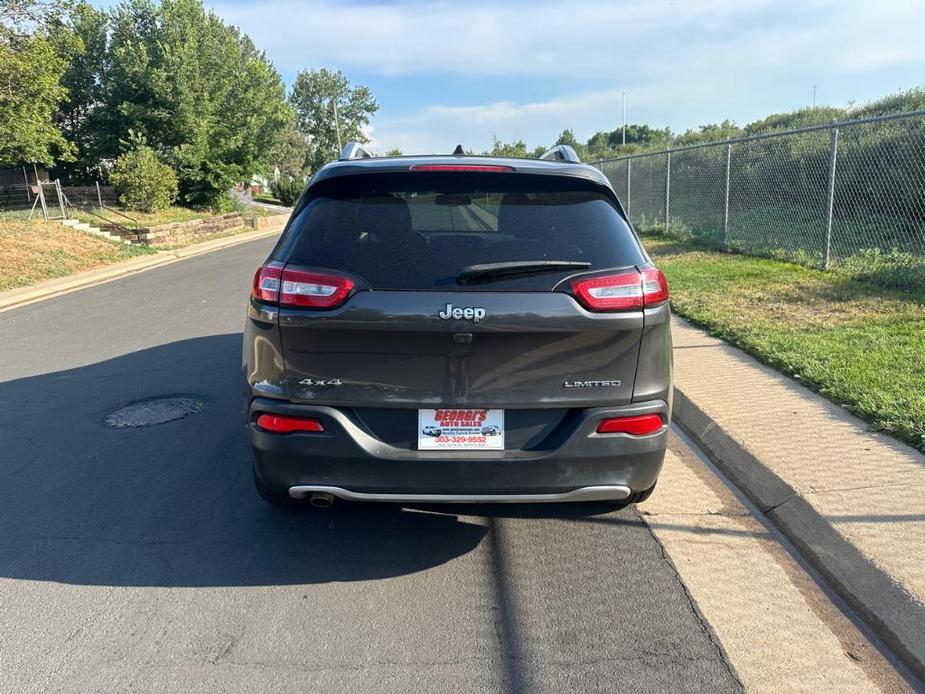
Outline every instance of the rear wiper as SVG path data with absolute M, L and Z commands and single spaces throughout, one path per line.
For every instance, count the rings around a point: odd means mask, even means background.
M 583 261 L 570 261 L 553 260 L 549 261 L 517 261 L 471 265 L 463 268 L 456 277 L 457 284 L 466 284 L 473 281 L 514 276 L 528 275 L 567 270 L 577 270 L 590 268 L 591 263 Z

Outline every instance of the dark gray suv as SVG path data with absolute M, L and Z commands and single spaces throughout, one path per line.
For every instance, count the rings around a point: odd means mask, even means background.
M 303 193 L 277 245 L 254 277 L 244 336 L 243 368 L 248 388 L 247 427 L 255 455 L 255 483 L 262 498 L 275 504 L 307 499 L 328 506 L 335 498 L 400 502 L 641 501 L 651 494 L 664 459 L 671 410 L 672 366 L 667 282 L 641 247 L 611 186 L 598 170 L 580 163 L 569 147 L 557 147 L 539 160 L 463 156 L 370 158 L 359 146 L 349 145 L 341 160 L 321 168 Z

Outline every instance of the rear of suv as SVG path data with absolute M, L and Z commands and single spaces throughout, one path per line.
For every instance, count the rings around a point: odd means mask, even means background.
M 671 405 L 672 367 L 667 282 L 641 247 L 607 178 L 561 146 L 540 160 L 455 156 L 372 158 L 353 145 L 341 160 L 320 169 L 298 201 L 283 235 L 254 278 L 244 337 L 243 367 L 248 389 L 247 426 L 254 452 L 254 478 L 260 496 L 276 504 L 307 498 L 324 505 L 336 498 L 397 502 L 641 501 L 654 489 L 666 448 Z

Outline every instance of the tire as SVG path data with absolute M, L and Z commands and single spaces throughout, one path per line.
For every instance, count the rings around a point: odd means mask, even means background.
M 261 499 L 267 503 L 279 507 L 290 507 L 299 506 L 300 502 L 294 499 L 287 494 L 276 491 L 270 488 L 262 482 L 254 471 L 253 477 L 256 490 Z

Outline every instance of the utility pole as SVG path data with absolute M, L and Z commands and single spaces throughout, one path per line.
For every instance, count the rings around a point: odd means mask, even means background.
M 623 115 L 622 138 L 622 143 L 625 147 L 626 141 L 626 93 L 624 90 L 622 93 Z
M 812 106 L 814 110 L 816 108 L 817 94 L 817 85 L 813 85 L 813 95 Z
M 339 121 L 337 111 L 336 99 L 332 98 L 332 102 L 336 133 L 338 151 L 338 155 L 342 151 L 343 147 L 342 145 L 340 132 L 339 125 Z

